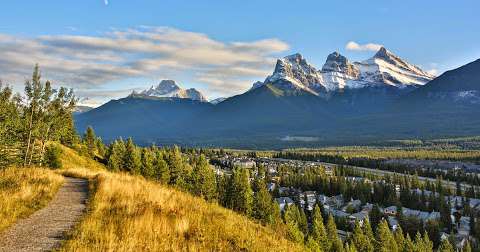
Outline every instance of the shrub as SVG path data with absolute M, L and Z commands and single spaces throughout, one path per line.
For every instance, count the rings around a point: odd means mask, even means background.
M 45 163 L 48 167 L 56 169 L 62 168 L 62 164 L 60 159 L 61 153 L 62 155 L 62 150 L 59 146 L 55 145 L 49 145 L 46 150 L 44 159 L 45 161 Z

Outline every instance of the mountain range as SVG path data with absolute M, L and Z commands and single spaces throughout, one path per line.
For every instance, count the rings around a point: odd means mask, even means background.
M 76 116 L 76 126 L 81 132 L 90 124 L 103 139 L 110 140 L 120 137 L 133 137 L 140 143 L 222 146 L 245 148 L 276 148 L 292 146 L 312 146 L 334 144 L 356 144 L 403 138 L 426 138 L 480 134 L 480 109 L 480 59 L 436 77 L 404 60 L 382 47 L 372 58 L 359 62 L 352 62 L 337 52 L 331 53 L 319 71 L 300 54 L 294 54 L 277 60 L 273 73 L 262 82 L 255 82 L 249 90 L 242 94 L 209 102 L 201 93 L 194 89 L 183 90 L 173 80 L 164 80 L 157 86 L 118 100 L 113 100 L 95 109 Z

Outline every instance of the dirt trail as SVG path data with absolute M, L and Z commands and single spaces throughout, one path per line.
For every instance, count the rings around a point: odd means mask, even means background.
M 0 251 L 49 251 L 59 246 L 64 237 L 65 232 L 71 230 L 75 224 L 79 221 L 86 208 L 86 202 L 88 198 L 88 181 L 83 179 L 69 178 L 65 178 L 65 182 L 51 202 L 44 208 L 36 212 L 29 217 L 25 219 L 20 220 L 11 227 L 0 234 Z

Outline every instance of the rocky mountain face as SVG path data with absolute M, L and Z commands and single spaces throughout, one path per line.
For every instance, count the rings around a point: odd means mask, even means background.
M 340 91 L 344 89 L 356 89 L 368 87 L 376 87 L 391 86 L 399 88 L 415 85 L 423 85 L 435 77 L 422 70 L 418 67 L 408 63 L 386 49 L 382 47 L 373 57 L 365 61 L 352 63 L 344 56 L 336 52 L 329 54 L 327 59 L 321 70 L 318 70 L 307 62 L 302 55 L 298 54 L 291 55 L 278 60 L 273 74 L 267 77 L 263 83 L 254 83 L 253 89 L 265 84 L 272 84 L 281 89 L 301 89 L 320 96 L 326 93 Z
M 165 97 L 182 98 L 189 99 L 197 101 L 208 102 L 207 98 L 200 92 L 194 88 L 188 89 L 184 89 L 178 86 L 174 80 L 163 80 L 155 87 L 153 86 L 149 89 L 143 91 L 135 95 L 154 97 Z

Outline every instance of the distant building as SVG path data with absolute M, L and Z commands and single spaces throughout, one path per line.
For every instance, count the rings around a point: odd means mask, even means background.
M 295 203 L 294 202 L 290 197 L 279 197 L 281 198 L 276 198 L 276 200 L 279 205 L 279 207 L 282 212 L 284 211 L 286 206 L 289 206 Z
M 242 159 L 243 160 L 237 160 L 233 161 L 233 165 L 234 167 L 247 168 L 252 168 L 256 166 L 256 164 L 255 162 L 250 160 L 246 160 Z
M 385 208 L 384 209 L 384 213 L 385 215 L 396 216 L 397 214 L 397 206 L 390 206 Z

